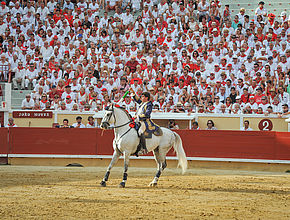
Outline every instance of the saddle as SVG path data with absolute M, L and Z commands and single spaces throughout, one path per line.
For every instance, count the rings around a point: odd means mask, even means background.
M 145 129 L 143 128 L 141 129 L 146 131 L 143 132 L 141 131 L 145 136 L 146 139 L 148 139 L 152 138 L 152 134 L 154 134 L 156 136 L 162 136 L 163 134 L 163 132 L 160 126 L 155 123 L 150 119 L 146 119 L 144 122 L 145 126 Z M 135 129 L 137 132 L 138 136 L 140 136 L 140 133 L 139 128 L 140 130 L 142 125 L 141 122 L 132 122 L 130 125 L 130 127 L 135 128 Z
M 163 134 L 162 130 L 161 130 L 160 126 L 159 126 L 149 119 L 146 119 L 146 121 L 144 121 L 145 126 L 145 130 L 143 133 L 144 128 L 141 128 L 142 125 L 141 122 L 132 122 L 130 125 L 130 127 L 135 128 L 136 131 L 140 140 L 135 153 L 132 154 L 136 156 L 138 157 L 140 155 L 147 154 L 148 152 L 146 146 L 146 144 L 145 139 L 149 139 L 152 138 L 152 134 L 154 134 L 156 136 L 162 136 Z M 140 133 L 139 129 L 141 129 L 141 134 Z

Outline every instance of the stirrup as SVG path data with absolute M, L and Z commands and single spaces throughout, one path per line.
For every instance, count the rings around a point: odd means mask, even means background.
M 148 150 L 143 148 L 144 149 L 142 149 L 138 152 L 137 153 L 138 156 L 143 155 L 148 153 Z

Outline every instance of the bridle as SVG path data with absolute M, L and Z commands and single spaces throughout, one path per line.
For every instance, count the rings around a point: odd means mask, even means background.
M 114 113 L 114 105 L 112 105 L 112 110 L 107 110 L 110 111 L 111 111 L 111 113 L 107 121 L 103 122 L 104 123 L 110 124 L 109 123 L 109 122 L 113 114 L 114 120 L 114 125 L 116 122 L 116 117 Z M 117 126 L 110 127 L 110 129 L 113 129 L 122 127 L 134 121 L 131 119 L 129 119 L 129 121 L 121 125 Z

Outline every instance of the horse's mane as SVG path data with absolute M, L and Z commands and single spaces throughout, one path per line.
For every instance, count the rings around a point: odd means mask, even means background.
M 123 111 L 127 116 L 131 121 L 132 119 L 132 117 L 126 109 L 120 106 L 116 106 L 116 104 L 114 107 L 119 109 Z

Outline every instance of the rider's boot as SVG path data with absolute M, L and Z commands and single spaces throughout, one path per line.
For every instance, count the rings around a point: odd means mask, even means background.
M 146 147 L 146 143 L 145 136 L 146 135 L 142 134 L 140 136 L 140 142 L 141 148 L 139 152 L 138 151 L 138 155 L 147 154 L 148 152 L 147 148 Z

